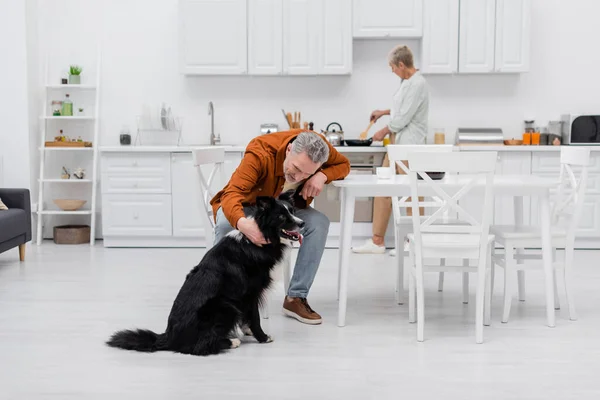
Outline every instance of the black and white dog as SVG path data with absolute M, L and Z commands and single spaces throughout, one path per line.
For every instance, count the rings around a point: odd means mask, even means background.
M 273 340 L 263 332 L 260 323 L 259 308 L 266 290 L 272 282 L 271 271 L 281 261 L 292 242 L 303 240 L 299 231 L 304 225 L 303 221 L 293 215 L 293 192 L 286 192 L 277 199 L 270 197 L 258 197 L 256 206 L 251 214 L 264 236 L 271 243 L 260 247 L 255 245 L 238 231 L 232 231 L 206 253 L 200 263 L 189 272 L 173 304 L 165 333 L 157 334 L 148 330 L 124 330 L 114 333 L 106 343 L 113 347 L 144 352 L 169 351 L 195 355 L 205 355 L 216 354 L 226 349 L 239 347 L 241 340 L 228 336 L 239 326 L 247 326 L 259 343 L 266 343 Z

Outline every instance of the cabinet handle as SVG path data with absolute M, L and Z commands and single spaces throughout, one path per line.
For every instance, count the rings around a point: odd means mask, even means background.
M 134 183 L 133 186 L 134 188 L 138 188 L 138 183 Z
M 134 161 L 132 165 L 135 167 L 138 166 L 138 162 L 136 161 Z
M 133 220 L 138 220 L 139 217 L 137 213 L 135 213 L 133 217 L 135 219 Z

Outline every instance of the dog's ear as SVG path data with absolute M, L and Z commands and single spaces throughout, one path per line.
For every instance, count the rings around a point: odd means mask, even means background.
M 295 190 L 288 190 L 288 191 L 281 193 L 278 198 L 279 200 L 287 202 L 294 206 L 294 200 Z
M 275 199 L 271 197 L 267 196 L 258 196 L 256 200 L 256 204 L 258 208 L 262 210 L 266 210 L 270 209 L 275 201 Z

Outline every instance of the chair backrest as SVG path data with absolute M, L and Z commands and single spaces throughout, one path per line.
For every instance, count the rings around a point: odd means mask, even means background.
M 193 164 L 197 174 L 201 195 L 200 208 L 207 232 L 213 232 L 215 224 L 212 208 L 209 201 L 213 198 L 217 191 L 212 188 L 214 180 L 218 173 L 222 171 L 225 157 L 224 147 L 212 147 L 210 148 L 197 148 L 192 150 Z M 207 177 L 202 170 L 202 167 L 212 165 L 212 168 Z
M 562 146 L 561 151 L 560 160 L 561 164 L 560 175 L 560 183 L 556 199 L 553 205 L 552 212 L 552 221 L 555 226 L 564 221 L 566 225 L 568 238 L 574 241 L 574 236 L 581 217 L 587 184 L 588 172 L 588 167 L 590 163 L 590 149 L 579 147 Z M 575 170 L 579 170 L 579 177 L 577 177 Z
M 397 165 L 407 176 L 409 173 L 409 169 L 404 163 L 407 159 L 409 153 L 416 152 L 432 152 L 437 153 L 441 152 L 445 153 L 453 151 L 453 145 L 437 145 L 390 145 L 386 146 L 392 174 L 397 174 Z M 412 205 L 407 201 L 410 197 L 406 196 L 404 197 L 392 197 L 392 206 L 394 218 L 397 224 L 403 219 L 400 209 L 403 208 L 408 208 Z
M 418 246 L 421 242 L 421 233 L 470 234 L 480 236 L 480 244 L 487 243 L 490 221 L 492 216 L 493 194 L 493 180 L 497 157 L 497 152 L 447 152 L 443 153 L 421 152 L 408 153 L 409 171 L 411 187 L 411 201 L 413 213 L 413 230 Z M 467 211 L 459 205 L 459 200 L 477 186 L 483 186 L 483 202 L 482 215 L 474 216 L 472 210 Z M 447 211 L 456 212 L 458 219 L 457 223 L 435 224 L 442 219 Z M 435 211 L 423 221 L 419 216 L 418 207 L 432 207 Z M 444 180 L 434 181 L 425 172 L 446 172 Z M 419 202 L 419 196 L 431 196 L 435 192 L 436 200 Z M 454 182 L 450 185 L 445 185 L 450 179 Z

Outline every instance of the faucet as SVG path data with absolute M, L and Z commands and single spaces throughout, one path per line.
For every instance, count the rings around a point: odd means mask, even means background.
M 210 141 L 210 145 L 215 145 L 220 143 L 220 134 L 219 136 L 215 136 L 214 129 L 214 109 L 213 102 L 211 101 L 209 102 L 208 113 L 211 118 L 211 124 Z

